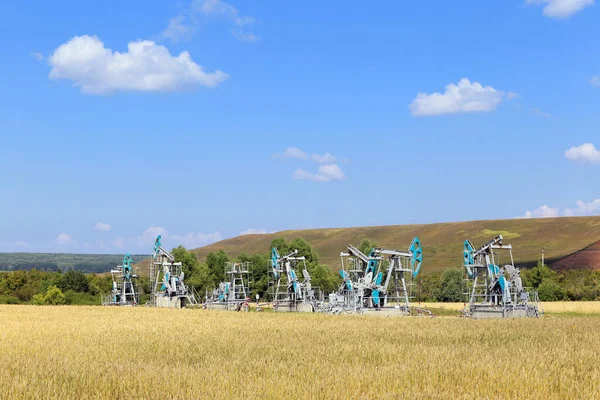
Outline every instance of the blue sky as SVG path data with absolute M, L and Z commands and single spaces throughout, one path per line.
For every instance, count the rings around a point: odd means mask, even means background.
M 195 247 L 245 232 L 269 232 L 287 229 L 459 221 L 463 220 L 599 214 L 598 174 L 600 166 L 600 43 L 600 7 L 591 0 L 528 0 L 396 2 L 196 0 L 49 2 L 23 0 L 0 5 L 3 61 L 0 65 L 0 150 L 1 215 L 0 251 L 150 252 L 156 233 L 163 233 L 167 244 Z

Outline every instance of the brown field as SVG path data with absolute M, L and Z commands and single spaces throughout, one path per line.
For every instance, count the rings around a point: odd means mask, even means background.
M 458 318 L 382 318 L 309 314 L 243 313 L 196 310 L 176 310 L 139 308 L 0 306 L 0 364 L 3 370 L 0 379 L 1 398 L 121 399 L 280 398 L 364 399 L 385 398 L 494 398 L 595 398 L 600 390 L 600 317 L 545 317 L 540 319 L 477 321 Z M 553 304 L 556 309 L 571 310 L 571 304 Z M 583 305 L 583 310 L 598 309 L 596 305 Z
M 223 250 L 234 258 L 241 253 L 254 254 L 268 252 L 271 241 L 279 236 L 290 240 L 300 236 L 308 241 L 318 252 L 322 262 L 334 270 L 339 268 L 339 253 L 346 248 L 347 244 L 357 244 L 364 238 L 374 239 L 383 247 L 406 249 L 414 236 L 419 236 L 424 247 L 423 273 L 438 271 L 444 268 L 462 265 L 462 248 L 464 239 L 470 239 L 477 247 L 499 234 L 503 235 L 506 243 L 514 244 L 515 263 L 529 265 L 534 264 L 540 259 L 542 247 L 545 249 L 546 258 L 549 263 L 559 260 L 600 241 L 600 217 L 582 217 L 477 221 L 420 225 L 408 225 L 327 229 L 289 230 L 271 234 L 239 236 L 193 250 L 202 260 L 209 251 Z M 600 252 L 588 252 L 583 256 L 570 258 L 567 268 L 600 268 Z

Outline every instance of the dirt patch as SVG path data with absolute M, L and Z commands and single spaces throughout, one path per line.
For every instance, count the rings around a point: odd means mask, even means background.
M 582 250 L 576 252 L 551 264 L 551 266 L 557 269 L 583 269 L 600 270 L 600 240 Z

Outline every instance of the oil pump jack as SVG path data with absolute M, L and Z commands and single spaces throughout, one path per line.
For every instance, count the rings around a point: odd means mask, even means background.
M 190 305 L 198 305 L 196 298 L 193 292 L 184 282 L 184 275 L 181 262 L 175 262 L 175 257 L 163 248 L 161 242 L 161 235 L 158 235 L 154 247 L 154 253 L 151 260 L 150 271 L 150 275 L 152 290 L 150 304 L 156 307 L 171 308 L 183 308 Z
M 519 269 L 515 267 L 512 251 L 512 245 L 504 244 L 502 235 L 499 235 L 476 250 L 470 240 L 465 240 L 463 248 L 464 265 L 467 277 L 467 292 L 468 306 L 464 309 L 465 316 L 477 318 L 540 317 L 539 299 L 537 292 L 523 287 Z M 500 266 L 500 258 L 502 254 L 508 254 L 510 263 Z
M 133 270 L 131 254 L 126 254 L 121 265 L 119 265 L 114 269 L 110 270 L 113 282 L 111 294 L 104 298 L 103 305 L 109 305 L 120 306 L 124 305 L 133 306 L 137 305 L 139 301 L 139 294 L 135 285 L 135 281 L 138 277 Z
M 419 240 L 416 236 L 411 243 L 407 251 L 373 248 L 367 256 L 353 245 L 347 245 L 347 252 L 340 253 L 342 264 L 340 275 L 343 281 L 338 293 L 330 295 L 329 303 L 324 312 L 337 313 L 345 312 L 350 313 L 388 315 L 410 315 L 411 308 L 410 303 L 412 283 L 420 271 L 423 259 L 422 247 Z
M 306 260 L 304 256 L 298 256 L 298 250 L 296 249 L 284 256 L 280 256 L 276 247 L 271 248 L 271 268 L 273 276 L 275 289 L 273 295 L 273 310 L 283 312 L 315 312 L 316 302 L 311 283 L 311 278 L 306 266 Z M 296 268 L 301 264 L 302 266 L 302 281 L 297 277 Z
M 249 278 L 251 263 L 247 262 L 227 262 L 225 269 L 225 273 L 227 277 L 227 281 L 221 283 L 211 293 L 207 293 L 207 299 L 203 306 L 208 309 L 230 310 L 237 311 L 248 311 L 249 307 L 250 294 L 249 283 Z

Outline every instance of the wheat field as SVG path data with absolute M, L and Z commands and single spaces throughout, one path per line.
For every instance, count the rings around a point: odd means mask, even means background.
M 600 314 L 600 301 L 559 301 L 557 302 L 545 302 L 541 303 L 541 307 L 545 313 L 560 315 L 563 314 L 576 314 L 585 315 Z M 420 307 L 434 310 L 457 311 L 463 310 L 465 303 L 419 303 Z
M 200 310 L 176 310 L 139 308 L 0 306 L 0 398 L 155 399 L 247 398 L 256 399 L 287 398 L 344 399 L 409 398 L 593 398 L 598 396 L 600 385 L 600 317 L 548 317 L 526 320 L 470 320 L 457 318 L 338 316 L 311 314 L 243 313 Z

